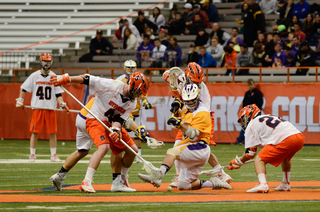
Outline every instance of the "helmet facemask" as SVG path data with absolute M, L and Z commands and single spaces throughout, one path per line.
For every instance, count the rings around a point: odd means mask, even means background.
M 41 68 L 46 71 L 48 71 L 51 67 L 53 63 L 53 60 L 49 61 L 44 60 L 40 59 Z
M 124 67 L 125 73 L 128 77 L 129 76 L 136 72 L 137 70 L 136 66 L 137 68 L 137 66 L 135 61 L 131 60 L 128 60 L 124 62 Z
M 198 88 L 196 84 L 189 84 L 184 87 L 182 93 L 182 98 L 187 109 L 191 111 L 193 111 L 197 109 L 199 105 L 200 101 L 199 99 L 200 93 Z

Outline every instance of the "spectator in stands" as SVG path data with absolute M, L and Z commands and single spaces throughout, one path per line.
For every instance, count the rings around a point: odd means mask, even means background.
M 122 37 L 124 37 L 124 32 L 126 28 L 130 28 L 131 32 L 135 35 L 139 44 L 142 42 L 142 38 L 139 31 L 138 30 L 136 26 L 131 23 L 128 19 L 124 19 L 124 26 L 122 32 Z
M 152 55 L 151 51 L 152 52 L 154 48 L 155 47 L 151 44 L 150 40 L 150 36 L 149 35 L 145 35 L 143 39 L 143 43 L 140 44 L 137 50 L 137 54 L 138 64 L 137 64 L 140 69 L 142 67 L 143 62 L 149 61 L 149 57 L 153 56 Z
M 267 67 L 273 66 L 272 65 L 272 59 L 275 52 L 275 49 L 274 48 L 276 43 L 281 42 L 280 34 L 278 33 L 274 33 L 273 38 L 270 42 L 269 41 L 265 47 L 266 54 L 265 59 L 265 64 L 263 64 Z
M 293 0 L 288 0 L 280 9 L 279 11 L 280 15 L 279 14 L 279 19 L 276 23 L 279 25 L 283 24 L 284 25 L 288 28 L 290 21 L 291 23 L 292 16 L 292 12 L 294 5 L 294 4 Z
M 197 51 L 196 52 L 195 44 L 190 44 L 190 51 L 189 51 L 187 63 L 189 64 L 190 62 L 194 62 L 198 63 L 199 57 L 199 55 Z
M 301 67 L 316 66 L 316 54 L 309 46 L 307 41 L 302 41 L 300 44 L 300 49 L 295 55 L 294 60 L 293 64 L 294 63 L 296 67 Z M 306 75 L 309 69 L 303 69 L 299 68 L 296 72 L 296 75 Z
M 300 26 L 304 26 L 303 25 L 302 21 L 301 23 L 297 16 L 292 16 L 292 19 L 290 23 L 289 24 L 288 28 L 288 32 L 294 32 L 294 24 L 298 23 Z
M 320 60 L 320 35 L 318 35 L 318 42 L 315 47 L 316 47 L 315 51 L 317 56 L 316 59 L 316 60 Z
M 148 35 L 150 38 L 151 43 L 153 43 L 153 42 L 155 38 L 155 36 L 153 34 L 153 30 L 149 27 L 145 27 L 144 35 Z
M 235 67 L 236 65 L 237 52 L 230 46 L 228 45 L 229 46 L 225 46 L 224 49 L 225 55 L 221 64 L 221 67 Z M 232 74 L 232 69 L 227 69 L 225 76 L 231 76 Z M 233 69 L 235 73 L 235 71 L 237 70 Z
M 224 52 L 223 47 L 219 42 L 219 38 L 217 36 L 213 36 L 211 40 L 211 46 L 207 47 L 207 50 L 206 51 L 212 55 L 215 60 L 216 60 L 218 65 L 220 65 L 222 61 L 222 56 Z
M 238 54 L 240 51 L 240 45 L 238 44 L 238 40 L 234 37 L 232 38 L 231 39 L 231 40 L 228 45 L 231 45 Z
M 285 56 L 285 61 L 283 65 L 286 67 L 289 67 L 294 66 L 293 62 L 294 56 L 295 56 L 293 52 L 291 52 L 291 47 L 290 47 L 286 45 L 284 48 Z
M 292 52 L 295 54 L 300 50 L 300 41 L 298 37 L 296 36 L 294 36 L 292 40 L 291 51 Z
M 281 42 L 277 42 L 275 45 L 275 52 L 272 59 L 272 67 L 284 67 L 284 64 L 286 59 L 286 55 L 284 51 L 283 50 L 282 44 L 283 45 Z
M 200 28 L 197 35 L 195 42 L 195 46 L 199 47 L 200 46 L 205 46 L 207 48 L 210 44 L 209 34 L 203 29 L 205 28 Z
M 297 23 L 295 23 L 294 26 L 294 30 L 293 34 L 299 38 L 300 42 L 305 40 L 306 39 L 306 35 L 305 33 L 301 31 L 300 25 Z
M 254 42 L 254 46 L 257 46 L 255 45 L 259 43 L 265 46 L 268 42 L 267 39 L 266 39 L 264 34 L 263 33 L 259 33 L 258 35 L 258 39 Z
M 306 32 L 306 30 L 309 26 L 313 27 L 314 20 L 313 16 L 314 15 L 309 13 L 305 19 L 303 21 L 303 25 L 301 29 L 303 32 Z
M 203 68 L 211 67 L 215 67 L 217 66 L 217 62 L 216 61 L 212 56 L 210 53 L 206 52 L 206 48 L 205 46 L 201 46 L 199 49 L 200 53 L 199 55 L 198 64 Z
M 160 28 L 159 33 L 159 39 L 161 43 L 162 44 L 166 46 L 166 48 L 169 44 L 169 41 L 166 37 L 166 30 L 164 28 Z
M 240 46 L 240 52 L 237 56 L 236 61 L 236 67 L 249 67 L 253 66 L 251 64 L 253 61 L 252 53 L 248 51 L 248 47 L 246 43 L 242 43 Z M 236 74 L 239 75 L 249 75 L 249 69 L 239 69 Z
M 304 0 L 300 0 L 299 2 L 295 4 L 292 11 L 292 15 L 296 15 L 300 21 L 304 21 L 302 20 L 305 19 L 310 12 L 310 7 L 308 2 Z
M 261 0 L 259 3 L 259 5 L 261 9 L 262 12 L 267 15 L 267 14 L 276 13 L 277 7 L 277 0 Z
M 288 42 L 289 43 L 285 44 L 291 48 L 291 47 L 293 43 L 293 39 L 294 35 L 291 31 L 289 34 L 288 32 Z
M 185 29 L 185 21 L 182 19 L 181 14 L 179 11 L 176 15 L 176 17 L 174 21 L 173 19 L 169 26 L 168 30 L 170 34 L 175 35 L 180 35 L 184 33 Z
M 258 67 L 264 67 L 265 62 L 264 58 L 265 60 L 266 53 L 265 55 L 264 45 L 260 43 L 258 43 L 254 46 L 253 53 L 252 51 L 253 58 L 252 65 Z
M 152 57 L 148 58 L 150 59 L 148 60 L 152 62 L 151 67 L 154 68 L 162 68 L 162 64 L 164 61 L 164 55 L 167 47 L 160 42 L 159 38 L 157 38 L 154 40 L 154 44 L 155 46 L 152 51 Z M 161 75 L 163 72 L 164 71 L 160 71 Z
M 124 27 L 124 21 L 125 20 L 121 19 L 119 21 L 119 28 L 116 30 L 112 39 L 112 42 L 117 43 L 123 42 L 123 37 L 121 36 L 122 32 L 122 28 Z
M 172 21 L 174 21 L 176 19 L 176 15 L 178 12 L 178 8 L 176 4 L 173 4 L 173 6 L 170 11 L 169 18 L 168 16 L 168 21 L 166 22 L 166 26 L 169 27 Z
M 210 0 L 201 0 L 200 3 L 202 6 L 202 10 L 206 12 L 208 16 L 210 22 L 219 22 L 219 16 L 218 11 L 215 5 L 211 4 L 210 5 Z
M 188 3 L 186 3 L 183 8 L 184 8 L 184 13 L 182 15 L 182 19 L 184 22 L 186 27 L 188 27 L 192 25 L 192 16 L 193 18 L 192 4 Z
M 173 37 L 170 38 L 170 43 L 166 50 L 165 55 L 165 59 L 168 63 L 169 67 L 172 67 L 176 66 L 180 67 L 182 64 L 181 58 L 182 54 L 182 50 L 180 46 L 178 44 L 177 38 L 173 36 Z
M 113 46 L 111 42 L 107 39 L 103 37 L 102 32 L 100 29 L 96 31 L 96 37 L 91 40 L 90 45 L 90 52 L 84 55 L 79 58 L 79 62 L 93 62 L 92 58 L 93 58 L 94 55 L 112 55 L 113 50 Z
M 194 4 L 193 9 L 194 14 L 198 14 L 196 13 L 200 14 L 201 20 L 203 23 L 205 28 L 210 28 L 210 23 L 209 18 L 206 12 L 202 10 L 201 9 L 201 5 L 199 4 Z M 195 15 L 193 15 L 193 19 L 192 17 L 193 23 L 195 20 Z
M 233 38 L 235 38 L 236 39 L 238 44 L 241 45 L 243 43 L 242 39 L 238 36 L 239 32 L 239 29 L 237 27 L 233 27 L 232 30 L 231 34 L 231 38 L 227 41 L 227 46 L 228 44 L 231 40 Z
M 165 18 L 161 13 L 161 9 L 160 11 L 159 7 L 155 7 L 153 10 L 153 14 L 151 16 L 150 14 L 149 20 L 156 25 L 157 25 L 157 30 L 154 32 L 157 32 L 160 28 L 161 26 L 165 26 L 166 20 L 165 22 Z
M 141 41 L 139 43 L 143 42 L 142 41 L 142 39 L 145 29 L 145 27 L 149 27 L 152 28 L 153 31 L 157 31 L 157 25 L 156 25 L 152 22 L 148 20 L 147 19 L 145 16 L 143 11 L 139 11 L 138 14 L 138 18 L 134 21 L 133 25 L 135 26 L 138 31 L 140 36 L 141 36 Z M 136 30 L 130 29 L 134 32 Z M 137 36 L 135 32 L 134 34 Z
M 288 33 L 286 29 L 285 25 L 281 24 L 283 25 L 279 25 L 278 27 L 278 31 L 280 35 L 280 38 L 283 44 L 284 45 L 285 45 L 289 42 L 288 37 Z
M 124 34 L 123 49 L 130 50 L 136 50 L 138 48 L 139 44 L 136 37 L 132 32 L 130 28 L 126 28 Z
M 304 32 L 306 36 L 306 39 L 304 40 L 307 40 L 310 46 L 314 46 L 316 45 L 318 41 L 317 42 L 318 35 L 319 34 L 315 33 L 313 28 L 312 25 L 308 25 L 310 26 L 307 26 Z
M 320 34 L 320 14 L 318 13 L 316 13 L 315 16 L 315 21 L 313 25 L 314 32 L 316 32 L 319 36 Z
M 224 46 L 228 45 L 227 44 L 227 42 L 231 37 L 228 33 L 223 30 L 221 30 L 219 24 L 217 23 L 213 23 L 212 26 L 212 31 L 210 35 L 210 39 L 211 38 L 214 36 L 218 36 L 219 40 L 219 43 Z
M 188 35 L 197 35 L 199 30 L 199 29 L 204 28 L 204 25 L 202 21 L 199 13 L 195 13 L 197 14 L 194 14 L 194 21 L 192 21 L 192 24 L 188 26 L 186 30 L 185 29 L 185 34 Z
M 249 9 L 249 4 L 245 3 L 243 3 L 242 6 L 241 19 L 239 20 L 240 19 L 235 19 L 235 20 L 238 24 L 242 24 L 244 23 L 244 19 L 246 18 L 248 10 L 247 12 L 248 7 Z
M 258 33 L 263 32 L 261 33 L 265 32 L 265 20 L 264 16 L 261 12 L 260 6 L 253 0 L 248 0 L 249 7 L 246 11 L 246 14 L 243 21 L 244 27 L 243 25 L 244 42 L 250 47 L 254 46 L 253 45 L 253 41 L 257 39 L 257 37 Z

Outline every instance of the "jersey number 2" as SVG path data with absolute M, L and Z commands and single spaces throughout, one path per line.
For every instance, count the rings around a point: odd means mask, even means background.
M 51 87 L 44 87 L 43 89 L 43 86 L 39 86 L 39 87 L 36 93 L 36 97 L 37 95 L 41 101 L 42 100 L 45 98 L 46 100 L 50 100 L 51 98 Z
M 279 123 L 284 121 L 286 121 L 282 119 L 277 117 L 269 116 L 265 116 L 261 118 L 260 117 L 259 122 L 262 122 L 267 121 L 265 122 L 266 124 L 266 125 L 274 129 L 278 126 Z

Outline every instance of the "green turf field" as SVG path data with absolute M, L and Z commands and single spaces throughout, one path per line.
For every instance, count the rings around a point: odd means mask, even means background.
M 0 211 L 60 211 L 64 210 L 71 211 L 320 211 L 319 207 L 320 201 L 278 201 L 276 202 L 241 202 L 201 203 L 138 203 L 134 204 L 128 203 L 79 203 L 63 203 L 59 204 L 55 203 L 0 203 Z M 39 141 L 36 154 L 38 160 L 46 160 L 49 162 L 39 163 L 11 163 L 15 160 L 7 160 L 10 159 L 23 159 L 27 160 L 29 156 L 29 141 L 25 140 L 0 140 L 0 146 L 1 150 L 0 159 L 1 169 L 0 194 L 1 190 L 34 191 L 41 189 L 43 195 L 57 195 L 102 196 L 123 195 L 124 200 L 127 195 L 146 195 L 146 192 L 139 192 L 132 194 L 122 194 L 105 191 L 89 195 L 78 191 L 65 191 L 59 192 L 53 191 L 49 177 L 58 171 L 63 163 L 49 163 L 50 151 L 48 141 Z M 303 181 L 320 180 L 320 146 L 304 146 L 301 151 L 296 154 L 292 160 L 291 181 Z M 218 158 L 221 165 L 225 165 L 237 155 L 241 155 L 244 150 L 244 145 L 218 144 L 218 147 L 212 147 L 212 151 Z M 83 159 L 84 163 L 77 164 L 68 174 L 64 184 L 68 185 L 81 184 L 85 175 L 90 155 Z M 108 184 L 112 183 L 112 175 L 109 160 L 110 154 L 109 152 L 95 174 L 94 179 L 94 184 Z M 157 167 L 159 167 L 168 148 L 172 147 L 171 143 L 162 148 L 154 150 L 150 149 L 143 143 L 142 150 L 142 156 L 147 160 L 151 162 Z M 258 181 L 254 169 L 253 164 L 249 164 L 239 170 L 227 171 L 236 182 L 251 181 Z M 59 140 L 57 153 L 63 161 L 67 156 L 75 150 L 75 141 L 66 141 L 64 146 Z M 282 172 L 280 167 L 276 168 L 267 164 L 267 181 L 282 181 Z M 136 176 L 140 172 L 145 173 L 141 170 L 142 164 L 134 163 L 129 173 L 131 183 L 143 182 Z M 166 175 L 163 182 L 170 182 L 175 174 L 175 170 L 171 169 Z M 147 195 L 167 195 L 169 192 L 154 192 Z M 201 176 L 201 179 L 209 179 L 205 176 Z M 169 194 L 179 195 L 179 192 Z M 208 165 L 204 169 L 211 169 Z M 96 149 L 94 148 L 91 153 Z

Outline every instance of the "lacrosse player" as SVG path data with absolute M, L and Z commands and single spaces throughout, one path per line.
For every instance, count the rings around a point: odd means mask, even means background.
M 135 73 L 137 70 L 137 66 L 135 61 L 131 60 L 126 60 L 124 63 L 124 69 L 125 73 L 117 78 L 117 80 L 120 80 L 125 83 L 129 83 L 129 79 L 131 74 Z M 143 105 L 145 108 L 146 109 L 151 109 L 152 107 L 152 105 L 150 104 L 145 96 L 141 96 L 138 100 L 137 98 L 137 103 L 136 107 L 132 113 L 131 115 L 135 123 L 139 126 L 140 124 L 140 111 L 141 107 L 140 100 L 141 100 Z M 133 139 L 138 148 L 138 155 L 142 156 L 141 155 L 141 140 L 136 136 L 134 132 L 129 132 L 129 134 Z M 142 162 L 137 156 L 136 161 L 138 163 Z
M 177 84 L 172 87 L 174 89 L 173 94 L 175 98 L 172 104 L 170 111 L 174 114 L 178 113 L 183 107 L 183 102 L 181 99 L 181 87 L 189 83 L 196 83 L 200 91 L 200 97 L 199 97 L 201 101 L 210 113 L 212 123 L 212 127 L 210 133 L 210 145 L 216 145 L 213 140 L 214 128 L 214 117 L 213 115 L 214 111 L 210 111 L 210 101 L 211 97 L 207 87 L 204 82 L 204 74 L 202 68 L 196 63 L 192 62 L 187 65 L 184 73 L 180 70 L 183 74 L 178 74 L 177 83 L 169 79 L 172 74 L 167 72 L 164 73 L 164 78 L 166 81 L 170 81 L 170 84 Z M 208 162 L 213 168 L 212 172 L 214 172 L 221 169 L 221 165 L 220 165 L 216 156 L 212 153 L 210 153 L 210 157 Z M 177 175 L 173 181 L 170 185 L 172 187 L 177 187 L 177 183 L 180 171 L 179 163 L 176 160 L 175 165 Z M 229 175 L 222 170 L 219 176 L 221 180 L 229 183 L 233 180 Z M 175 147 L 179 144 L 183 138 L 181 131 L 179 131 L 176 137 L 175 142 Z
M 68 171 L 81 159 L 86 156 L 91 148 L 93 143 L 97 146 L 97 150 L 93 154 L 90 160 L 86 175 L 80 187 L 83 192 L 92 193 L 96 193 L 92 185 L 93 176 L 103 158 L 110 148 L 115 155 L 121 154 L 124 150 L 125 153 L 120 163 L 122 167 L 121 174 L 117 171 L 115 158 L 111 158 L 111 162 L 114 180 L 110 191 L 119 191 L 132 192 L 136 190 L 129 187 L 128 178 L 128 171 L 136 155 L 122 143 L 120 139 L 127 143 L 136 153 L 139 150 L 123 127 L 124 121 L 128 119 L 131 112 L 136 106 L 136 99 L 147 93 L 149 86 L 147 79 L 140 71 L 131 75 L 129 81 L 129 85 L 117 80 L 106 79 L 90 75 L 72 76 L 71 78 L 68 74 L 53 76 L 50 81 L 56 86 L 71 83 L 69 82 L 89 85 L 91 91 L 95 92 L 95 97 L 88 102 L 86 107 L 110 128 L 113 132 L 111 133 L 84 109 L 78 114 L 76 122 L 77 130 L 77 136 L 76 140 L 77 150 L 68 157 L 59 172 L 50 177 L 55 190 L 60 191 L 64 180 Z M 133 120 L 130 124 L 127 120 L 126 125 L 132 129 L 137 131 L 139 137 L 145 138 L 148 134 L 143 127 L 131 127 Z
M 30 154 L 29 161 L 34 162 L 36 158 L 36 150 L 38 139 L 38 134 L 43 131 L 43 126 L 46 125 L 46 130 L 49 135 L 49 141 L 51 154 L 50 158 L 51 162 L 62 162 L 56 154 L 57 146 L 57 141 L 56 137 L 57 129 L 57 125 L 56 112 L 49 109 L 55 109 L 58 101 L 60 106 L 65 112 L 69 113 L 69 109 L 63 99 L 62 95 L 63 91 L 60 87 L 56 87 L 50 84 L 50 76 L 56 74 L 50 70 L 50 66 L 51 67 L 53 63 L 53 59 L 50 53 L 42 53 L 40 56 L 40 60 L 41 70 L 36 71 L 30 75 L 22 85 L 21 88 L 19 98 L 16 99 L 16 107 L 24 108 L 24 99 L 26 92 L 32 92 L 31 107 L 47 108 L 49 110 L 41 109 L 33 109 L 30 127 L 30 131 L 32 134 L 30 140 Z
M 240 109 L 238 121 L 245 132 L 245 151 L 241 157 L 236 156 L 229 164 L 228 170 L 239 169 L 247 161 L 255 157 L 257 149 L 257 147 L 262 147 L 261 151 L 258 154 L 254 161 L 256 173 L 260 182 L 253 188 L 246 191 L 249 193 L 266 193 L 270 190 L 266 180 L 266 164 L 270 163 L 272 165 L 276 167 L 281 164 L 283 173 L 283 181 L 279 186 L 275 188 L 275 191 L 291 191 L 290 181 L 291 159 L 303 146 L 304 142 L 304 135 L 295 127 L 291 123 L 273 115 L 261 115 L 261 110 L 254 104 L 252 104 Z
M 233 188 L 227 183 L 221 180 L 217 177 L 211 177 L 209 181 L 198 180 L 201 169 L 205 166 L 209 159 L 210 155 L 210 149 L 209 145 L 210 141 L 211 123 L 211 119 L 210 112 L 200 99 L 200 92 L 196 84 L 187 84 L 182 91 L 182 97 L 185 107 L 180 113 L 181 117 L 172 116 L 168 118 L 167 123 L 181 130 L 183 134 L 183 138 L 181 142 L 174 147 L 168 150 L 160 168 L 150 175 L 138 174 L 138 177 L 144 181 L 152 184 L 156 187 L 160 186 L 163 178 L 173 165 L 175 160 L 179 162 L 180 170 L 177 185 L 179 190 L 195 190 L 210 187 L 214 189 L 224 188 L 229 189 Z

